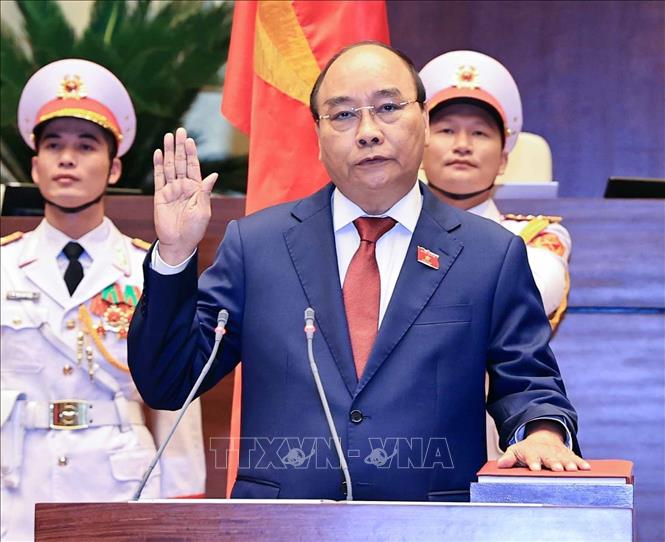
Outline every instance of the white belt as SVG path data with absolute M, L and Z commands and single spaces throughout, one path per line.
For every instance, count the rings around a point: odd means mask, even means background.
M 39 401 L 25 401 L 23 425 L 26 429 L 60 429 L 73 430 L 105 426 L 117 426 L 125 428 L 131 425 L 144 425 L 145 421 L 140 403 L 133 401 L 122 401 L 121 406 L 115 401 L 89 401 L 72 399 L 49 402 Z

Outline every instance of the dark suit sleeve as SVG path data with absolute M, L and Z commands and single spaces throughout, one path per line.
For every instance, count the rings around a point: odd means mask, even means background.
M 500 429 L 500 446 L 505 449 L 511 436 L 522 424 L 539 417 L 556 416 L 564 420 L 573 437 L 573 448 L 576 453 L 580 453 L 576 435 L 577 429 L 577 415 L 567 396 L 557 363 L 549 346 L 551 329 L 529 267 L 524 244 L 520 238 L 514 237 L 508 247 L 497 282 L 492 308 L 491 334 L 487 368 L 490 376 L 490 387 L 488 397 L 488 410 Z
M 128 359 L 130 370 L 139 391 L 147 404 L 154 409 L 176 410 L 181 407 L 212 351 L 217 314 L 222 307 L 229 311 L 227 330 L 216 360 L 201 387 L 199 395 L 213 386 L 238 363 L 244 289 L 242 257 L 242 248 L 237 222 L 231 222 L 217 252 L 215 262 L 201 277 L 197 287 L 197 257 L 193 257 L 183 272 L 173 275 L 161 275 L 151 268 L 150 263 L 153 247 L 144 260 L 144 285 L 143 294 L 131 322 L 128 338 Z

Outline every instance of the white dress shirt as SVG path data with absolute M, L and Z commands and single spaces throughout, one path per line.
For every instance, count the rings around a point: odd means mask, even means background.
M 418 183 L 414 182 L 412 189 L 392 207 L 382 215 L 369 215 L 336 188 L 332 195 L 333 224 L 340 282 L 342 287 L 351 260 L 360 245 L 360 237 L 353 223 L 355 219 L 365 216 L 390 217 L 398 223 L 377 241 L 375 253 L 379 270 L 381 288 L 378 323 L 380 327 L 393 292 L 407 253 L 408 248 L 422 208 L 422 198 Z

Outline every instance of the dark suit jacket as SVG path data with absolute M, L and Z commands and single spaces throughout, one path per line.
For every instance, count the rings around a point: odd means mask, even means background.
M 524 243 L 499 225 L 440 203 L 423 184 L 423 209 L 364 374 L 356 379 L 338 272 L 330 203 L 331 184 L 309 198 L 274 207 L 230 223 L 213 264 L 197 282 L 195 258 L 179 275 L 161 276 L 146 265 L 144 295 L 132 322 L 129 338 L 130 367 L 142 396 L 152 408 L 179 409 L 211 351 L 217 312 L 225 307 L 231 315 L 219 358 L 202 386 L 208 390 L 243 359 L 242 434 L 239 475 L 233 491 L 233 497 L 343 499 L 342 477 L 308 362 L 302 315 L 309 305 L 317 311 L 314 352 L 336 426 L 346 452 L 356 499 L 419 500 L 465 500 L 476 471 L 486 461 L 484 371 L 492 377 L 487 407 L 497 422 L 503 446 L 522 423 L 539 416 L 559 416 L 576 433 L 576 414 L 568 399 L 549 345 L 550 327 L 528 266 Z M 416 253 L 419 245 L 441 256 L 439 270 L 418 263 Z

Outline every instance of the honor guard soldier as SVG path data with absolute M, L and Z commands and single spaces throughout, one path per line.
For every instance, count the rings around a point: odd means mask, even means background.
M 566 308 L 569 285 L 568 264 L 572 240 L 567 230 L 562 226 L 560 217 L 524 215 L 502 215 L 491 196 L 496 178 L 505 170 L 510 152 L 514 147 L 522 127 L 522 105 L 518 88 L 509 71 L 495 59 L 476 51 L 453 51 L 434 58 L 420 72 L 426 91 L 430 123 L 430 142 L 425 151 L 423 166 L 431 189 L 444 202 L 499 223 L 525 240 L 529 263 L 551 325 L 555 328 Z M 490 459 L 497 457 L 499 453 L 492 419 L 488 417 L 488 454 Z
M 149 410 L 151 433 L 145 423 L 143 407 L 127 366 L 127 331 L 143 285 L 142 262 L 149 244 L 124 236 L 104 214 L 104 194 L 107 186 L 118 182 L 121 172 L 120 157 L 130 149 L 135 136 L 136 119 L 130 96 L 120 81 L 108 70 L 90 61 L 67 59 L 51 63 L 37 71 L 27 83 L 19 100 L 18 119 L 21 136 L 36 153 L 32 160 L 32 177 L 45 201 L 45 218 L 33 232 L 12 234 L 2 239 L 1 257 L 2 455 L 2 540 L 24 540 L 33 538 L 34 503 L 54 501 L 123 501 L 131 498 L 159 443 L 166 437 L 177 413 Z M 198 401 L 191 406 L 143 493 L 145 497 L 176 497 L 204 494 L 205 472 L 200 406 Z
M 522 127 L 522 107 L 519 91 L 513 78 L 504 66 L 489 56 L 473 51 L 453 51 L 432 59 L 420 72 L 426 90 L 430 121 L 431 141 L 425 152 L 423 165 L 430 187 L 445 202 L 497 222 L 525 240 L 531 269 L 551 323 L 555 326 L 565 308 L 568 288 L 568 263 L 571 247 L 570 235 L 560 223 L 561 217 L 522 215 L 502 215 L 491 196 L 496 178 L 505 170 L 510 152 L 514 147 Z

